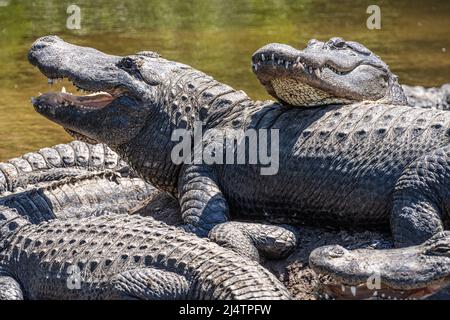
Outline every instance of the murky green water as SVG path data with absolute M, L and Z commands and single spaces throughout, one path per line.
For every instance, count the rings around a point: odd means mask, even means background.
M 88 45 L 113 54 L 126 54 L 144 50 L 157 51 L 167 58 L 182 61 L 210 74 L 220 80 L 245 91 L 256 99 L 268 98 L 252 74 L 250 68 L 250 56 L 259 47 L 270 42 L 280 42 L 303 48 L 309 38 L 327 39 L 333 36 L 340 36 L 363 43 L 383 58 L 400 77 L 402 83 L 432 86 L 450 81 L 450 0 L 411 1 L 401 0 L 392 1 L 266 0 L 174 0 L 170 1 L 150 0 L 128 1 L 120 0 L 29 1 L 0 0 L 0 161 L 42 147 L 69 141 L 70 137 L 62 130 L 34 112 L 29 101 L 29 97 L 49 90 L 44 77 L 26 62 L 27 49 L 37 37 L 49 34 L 57 34 L 67 40 L 83 45 Z M 381 7 L 382 30 L 370 30 L 366 28 L 367 6 L 376 4 Z M 71 4 L 77 4 L 81 10 L 81 30 L 70 30 L 66 28 L 67 8 Z M 70 89 L 70 85 L 64 82 L 51 90 L 57 90 L 63 85 Z

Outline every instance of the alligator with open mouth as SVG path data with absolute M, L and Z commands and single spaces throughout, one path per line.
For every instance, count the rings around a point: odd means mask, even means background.
M 392 73 L 386 63 L 362 44 L 336 37 L 326 42 L 319 41 L 315 39 L 310 40 L 305 50 L 298 50 L 288 45 L 275 43 L 269 44 L 256 51 L 252 58 L 252 68 L 255 74 L 268 93 L 282 103 L 294 106 L 309 107 L 330 104 L 347 104 L 361 101 L 408 105 L 415 107 L 450 110 L 450 84 L 445 84 L 438 88 L 426 88 L 418 86 L 399 85 L 397 76 Z
M 186 229 L 204 237 L 214 228 L 234 217 L 279 223 L 295 223 L 339 227 L 391 227 L 396 246 L 403 247 L 421 244 L 444 229 L 450 207 L 448 179 L 450 175 L 450 116 L 449 112 L 405 106 L 400 87 L 384 79 L 378 67 L 370 64 L 361 65 L 358 56 L 348 55 L 348 65 L 357 64 L 358 77 L 367 81 L 372 75 L 385 81 L 377 92 L 391 92 L 384 101 L 382 95 L 374 102 L 354 102 L 336 90 L 335 96 L 312 90 L 305 101 L 314 106 L 314 98 L 321 101 L 317 108 L 293 108 L 279 103 L 254 101 L 241 91 L 237 91 L 186 65 L 164 59 L 154 52 L 143 52 L 125 57 L 108 55 L 94 49 L 69 44 L 57 37 L 49 36 L 36 40 L 29 52 L 29 61 L 50 78 L 67 78 L 83 90 L 101 92 L 83 96 L 60 92 L 44 94 L 32 101 L 36 111 L 80 136 L 106 144 L 121 155 L 139 175 L 160 189 L 173 194 L 179 200 Z M 217 131 L 276 129 L 279 133 L 279 169 L 276 175 L 261 175 L 262 164 L 225 165 L 217 163 L 173 163 L 171 154 L 178 141 L 170 139 L 176 129 L 192 129 L 197 121 L 201 122 L 205 133 L 213 129 Z M 256 228 L 262 235 L 254 238 L 247 229 L 233 226 L 233 239 L 216 239 L 231 247 L 245 243 L 247 248 L 255 245 L 261 253 L 267 248 L 275 247 L 286 255 L 295 244 L 295 236 L 277 243 L 273 225 L 268 237 L 264 236 L 265 228 Z M 340 74 L 327 67 L 320 75 L 333 78 Z M 273 63 L 263 59 L 259 68 L 273 68 Z M 355 94 L 362 98 L 371 91 L 354 89 Z M 300 59 L 308 57 L 307 52 L 295 51 Z M 316 74 L 312 66 L 308 66 L 308 77 Z
M 318 273 L 330 276 L 332 280 L 324 284 L 323 293 L 330 297 L 336 297 L 350 299 L 401 299 L 424 298 L 431 295 L 444 286 L 448 285 L 450 278 L 450 231 L 444 231 L 437 234 L 422 244 L 405 248 L 376 250 L 370 249 L 364 249 L 348 250 L 338 245 L 330 245 L 313 250 L 309 258 L 311 268 Z

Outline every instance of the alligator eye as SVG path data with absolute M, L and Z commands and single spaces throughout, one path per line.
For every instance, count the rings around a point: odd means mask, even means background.
M 345 47 L 346 43 L 342 38 L 336 37 L 335 38 L 331 38 L 329 41 L 331 45 L 337 48 L 341 48 Z
M 120 67 L 126 69 L 132 69 L 134 66 L 134 61 L 132 59 L 128 58 L 124 58 L 120 63 Z

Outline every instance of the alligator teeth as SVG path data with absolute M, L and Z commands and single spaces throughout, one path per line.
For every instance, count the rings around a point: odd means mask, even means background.
M 351 286 L 351 287 L 350 289 L 352 294 L 355 298 L 357 290 L 355 286 Z
M 261 57 L 262 61 L 265 61 L 265 57 L 264 54 L 261 54 Z
M 296 61 L 297 63 L 300 62 L 300 57 L 297 57 Z
M 274 54 L 271 55 L 271 60 L 276 60 L 274 58 Z
M 66 91 L 65 87 L 62 87 L 61 91 L 62 93 L 66 93 Z
M 297 63 L 297 68 L 303 71 L 305 70 L 305 69 L 302 63 Z
M 313 71 L 312 67 L 308 67 L 308 71 L 311 75 L 313 72 Z
M 54 83 L 54 79 L 48 78 L 48 83 L 49 85 L 53 85 Z
M 290 62 L 288 61 L 286 61 L 285 66 L 286 69 L 288 69 L 290 64 Z
M 319 68 L 315 69 L 314 68 L 314 72 L 316 76 L 316 77 L 320 77 L 321 73 Z

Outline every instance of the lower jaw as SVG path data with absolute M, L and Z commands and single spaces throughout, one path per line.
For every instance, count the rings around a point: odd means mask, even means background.
M 362 284 L 353 286 L 334 283 L 329 284 L 324 284 L 319 297 L 325 299 L 348 300 L 410 300 L 423 299 L 429 297 L 444 287 L 441 285 L 433 285 L 426 287 L 414 289 L 406 290 L 395 289 L 387 287 L 383 287 L 380 289 L 369 289 L 366 284 Z

